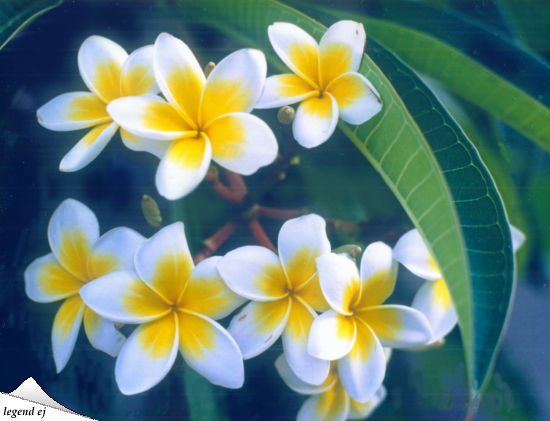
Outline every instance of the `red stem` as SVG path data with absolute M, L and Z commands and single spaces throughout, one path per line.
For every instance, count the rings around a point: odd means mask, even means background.
M 235 173 L 225 169 L 225 173 L 231 189 L 239 198 L 239 201 L 248 194 L 247 188 L 241 175 Z
M 193 259 L 195 263 L 197 263 L 212 255 L 236 230 L 236 225 L 235 221 L 231 220 L 212 236 L 203 242 L 204 246 L 203 249 L 196 254 Z
M 209 169 L 207 174 L 206 179 L 211 182 L 214 189 L 222 198 L 230 202 L 235 203 L 240 203 L 242 196 L 240 196 L 232 189 L 224 185 L 218 178 L 217 172 Z
M 301 210 L 285 209 L 279 209 L 264 207 L 260 207 L 258 211 L 259 212 L 259 216 L 264 217 L 271 219 L 275 219 L 286 220 L 304 215 L 307 213 Z
M 250 227 L 255 239 L 257 240 L 259 244 L 275 252 L 276 253 L 277 251 L 269 239 L 263 228 L 257 219 L 249 221 L 249 227 Z

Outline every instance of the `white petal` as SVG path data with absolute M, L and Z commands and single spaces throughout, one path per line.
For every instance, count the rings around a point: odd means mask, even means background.
M 337 360 L 348 354 L 353 347 L 356 340 L 357 328 L 353 317 L 344 316 L 331 309 L 322 314 L 315 319 L 310 329 L 308 344 L 308 352 L 315 357 L 327 360 Z
M 326 232 L 326 224 L 324 219 L 315 214 L 310 214 L 293 219 L 284 223 L 279 233 L 278 242 L 278 247 L 281 263 L 286 275 L 294 289 L 299 287 L 311 278 L 317 271 L 315 260 L 321 255 L 330 253 L 331 247 Z
M 416 294 L 411 306 L 425 315 L 433 331 L 433 335 L 430 343 L 437 342 L 449 333 L 458 322 L 458 317 L 448 289 L 443 279 L 433 281 L 428 281 L 423 284 Z
M 236 342 L 222 326 L 207 317 L 194 313 L 183 312 L 178 314 L 180 326 L 180 337 L 179 348 L 182 355 L 188 365 L 215 385 L 233 389 L 242 387 L 244 380 L 244 369 L 242 355 Z
M 218 320 L 231 314 L 234 310 L 247 301 L 246 299 L 233 292 L 222 279 L 218 271 L 216 266 L 221 257 L 215 256 L 201 261 L 194 269 L 187 281 L 184 291 L 178 301 L 178 307 L 206 316 L 214 320 Z
M 317 268 L 321 286 L 324 295 L 328 302 L 334 310 L 344 315 L 350 315 L 352 306 L 357 302 L 361 296 L 361 284 L 358 271 L 354 262 L 345 255 L 330 253 L 322 255 L 316 259 Z
M 198 120 L 198 113 L 200 101 L 205 83 L 205 77 L 201 67 L 187 45 L 180 40 L 166 33 L 162 33 L 157 38 L 154 49 L 154 66 L 155 76 L 160 89 L 170 104 L 177 109 L 179 113 L 189 125 L 196 129 Z
M 522 246 L 526 238 L 524 233 L 514 226 L 510 225 L 510 229 L 512 238 L 512 244 L 514 253 L 515 252 Z
M 353 420 L 360 420 L 364 419 L 370 415 L 382 402 L 385 398 L 387 394 L 386 389 L 382 385 L 375 393 L 373 397 L 369 401 L 365 403 L 361 403 L 357 401 L 353 400 L 350 401 L 350 410 L 348 415 L 348 419 Z
M 286 359 L 292 369 L 300 379 L 311 384 L 320 385 L 325 381 L 329 373 L 330 365 L 329 361 L 320 359 L 313 356 L 308 352 L 308 338 L 311 326 L 317 315 L 312 309 L 305 305 L 297 299 L 293 299 L 291 312 L 282 336 L 283 347 Z
M 65 300 L 57 312 L 54 321 L 52 331 L 52 342 L 53 354 L 56 367 L 58 373 L 63 370 L 69 359 L 73 351 L 80 328 L 85 308 L 85 305 L 79 296 L 75 296 Z
M 307 99 L 300 104 L 297 110 L 293 125 L 293 134 L 298 143 L 305 148 L 310 148 L 315 147 L 325 142 L 333 133 L 336 127 L 338 120 L 338 105 L 334 97 L 329 93 L 325 93 L 322 98 L 316 97 Z
M 320 50 L 320 78 L 324 87 L 341 75 L 348 72 L 355 72 L 359 69 L 363 54 L 366 42 L 366 36 L 364 28 L 362 24 L 354 21 L 339 21 L 331 26 L 323 36 L 319 44 Z
M 360 302 L 357 307 L 362 308 L 381 304 L 390 296 L 394 289 L 397 272 L 397 262 L 393 260 L 393 256 L 392 249 L 383 242 L 376 242 L 369 245 L 362 256 L 360 272 L 362 285 Z
M 146 94 L 158 94 L 160 91 L 155 79 L 153 67 L 153 45 L 149 45 L 136 50 L 129 55 L 122 67 L 120 84 L 121 90 L 121 96 L 132 96 Z
M 278 150 L 278 143 L 272 131 L 264 121 L 253 115 L 242 113 L 235 113 L 222 116 L 213 121 L 205 128 L 205 132 L 212 145 L 212 159 L 221 166 L 231 171 L 245 175 L 253 174 L 261 167 L 271 164 L 277 156 Z
M 111 101 L 116 98 L 120 97 L 120 76 L 122 67 L 128 56 L 125 50 L 117 44 L 106 38 L 94 35 L 86 39 L 80 48 L 78 54 L 78 65 L 81 76 L 88 88 L 106 103 Z
M 274 49 L 283 62 L 295 73 L 310 84 L 313 88 L 318 89 L 318 72 L 319 46 L 312 36 L 297 26 L 286 22 L 276 22 L 268 27 L 268 35 L 271 43 Z
M 375 334 L 384 347 L 403 348 L 415 346 L 424 345 L 430 342 L 433 334 L 428 321 L 422 313 L 412 308 L 400 305 L 385 305 L 371 307 L 365 312 L 357 313 L 357 316 L 364 320 Z
M 148 152 L 156 156 L 161 160 L 171 145 L 171 142 L 164 141 L 160 140 L 155 140 L 135 135 L 121 128 L 120 133 L 123 142 L 125 146 L 132 150 L 137 151 L 143 151 Z
M 60 95 L 51 100 L 37 110 L 37 114 L 38 122 L 44 127 L 51 130 L 60 131 L 69 131 L 81 129 L 113 121 L 107 112 L 105 103 L 101 101 L 99 97 L 89 92 L 73 92 Z
M 327 89 L 334 97 L 338 103 L 339 115 L 341 119 L 351 124 L 357 125 L 365 122 L 382 110 L 382 102 L 379 94 L 372 84 L 363 75 L 353 72 L 349 72 L 340 76 L 331 83 Z
M 162 159 L 156 174 L 156 185 L 160 194 L 169 200 L 175 200 L 185 196 L 193 191 L 200 183 L 204 178 L 211 162 L 212 150 L 211 143 L 201 135 L 201 139 L 182 139 L 174 141 Z
M 192 136 L 195 132 L 190 133 L 191 128 L 172 106 L 159 96 L 149 94 L 138 96 L 120 98 L 111 102 L 108 106 L 107 110 L 114 120 L 123 128 L 134 135 L 150 139 L 162 141 L 172 140 L 184 137 Z
M 85 303 L 95 312 L 107 319 L 122 323 L 142 323 L 161 318 L 169 312 L 171 307 L 163 301 L 161 297 L 139 278 L 136 272 L 127 270 L 115 272 L 88 283 L 80 290 L 80 294 Z
M 309 395 L 310 394 L 319 394 L 334 386 L 336 380 L 333 375 L 321 385 L 313 385 L 305 382 L 298 377 L 289 366 L 284 354 L 281 354 L 275 362 L 275 366 L 279 374 L 287 386 L 298 393 Z
M 86 334 L 93 347 L 106 353 L 114 357 L 116 357 L 119 353 L 126 340 L 125 336 L 115 328 L 114 322 L 113 322 L 102 317 L 89 308 L 86 308 L 84 315 L 84 326 Z
M 87 206 L 73 199 L 67 199 L 61 203 L 52 216 L 48 228 L 48 237 L 51 249 L 60 263 L 70 272 L 80 280 L 85 281 L 88 279 L 86 267 L 88 255 L 92 245 L 96 242 L 99 237 L 99 224 L 95 215 Z
M 177 222 L 161 229 L 138 249 L 135 256 L 135 264 L 136 270 L 140 277 L 168 303 L 172 305 L 177 302 L 189 277 L 193 270 L 194 266 L 185 235 L 183 223 Z
M 332 388 L 321 394 L 315 395 L 304 402 L 297 415 L 297 421 L 344 421 L 348 417 L 350 398 L 340 383 L 336 383 Z
M 284 74 L 267 77 L 263 93 L 255 108 L 261 109 L 270 108 L 276 108 L 296 103 L 319 94 L 310 85 L 298 76 L 291 74 Z
M 244 246 L 231 251 L 220 259 L 217 266 L 221 276 L 227 284 L 234 292 L 246 298 L 257 301 L 271 301 L 281 299 L 287 295 L 287 281 L 278 257 L 275 253 L 263 247 L 257 246 Z
M 52 302 L 78 294 L 78 292 L 84 283 L 69 272 L 60 264 L 54 255 L 51 253 L 35 260 L 29 265 L 24 274 L 25 282 L 25 289 L 28 297 L 34 301 L 43 303 Z
M 117 359 L 115 369 L 115 377 L 120 391 L 127 396 L 148 390 L 160 382 L 170 370 L 177 356 L 179 336 L 179 330 L 175 314 L 171 313 L 161 319 L 140 325 L 128 338 Z
M 248 359 L 260 354 L 268 348 L 278 339 L 286 325 L 288 320 L 291 308 L 291 300 L 287 299 L 276 300 L 278 301 L 264 302 L 251 302 L 242 309 L 232 320 L 228 328 L 228 330 L 238 344 L 244 359 Z
M 403 264 L 406 268 L 419 277 L 430 280 L 435 280 L 441 278 L 441 273 L 435 262 L 418 230 L 414 229 L 404 234 L 398 241 L 395 246 L 393 251 L 394 259 Z
M 92 128 L 63 158 L 59 167 L 62 172 L 73 172 L 82 169 L 95 159 L 106 146 L 118 129 L 119 126 L 115 123 L 106 123 Z
M 231 113 L 247 113 L 252 110 L 262 94 L 266 77 L 267 67 L 265 56 L 261 51 L 253 49 L 241 49 L 231 54 L 220 61 L 212 71 L 206 82 L 200 106 L 200 124 L 204 127 L 218 117 Z
M 357 323 L 357 338 L 353 348 L 347 355 L 338 361 L 338 369 L 341 382 L 351 398 L 363 403 L 369 401 L 380 387 L 384 378 L 386 369 L 386 360 L 383 348 L 374 334 L 368 327 L 361 323 Z
M 92 280 L 116 271 L 123 270 L 134 270 L 134 255 L 140 245 L 146 241 L 146 238 L 132 229 L 124 227 L 117 227 L 102 235 L 93 246 L 88 257 L 87 265 L 89 278 Z

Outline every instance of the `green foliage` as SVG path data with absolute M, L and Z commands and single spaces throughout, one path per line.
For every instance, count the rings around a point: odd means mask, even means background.
M 188 404 L 190 419 L 198 421 L 228 421 L 230 420 L 224 407 L 224 400 L 225 396 L 224 392 L 212 384 L 202 376 L 190 368 L 186 367 L 184 378 L 185 383 L 186 399 Z
M 444 86 L 458 95 L 482 108 L 508 124 L 546 149 L 550 151 L 550 127 L 548 123 L 550 116 L 550 109 L 534 98 L 461 52 L 431 36 L 392 22 L 369 18 L 363 20 L 371 36 L 394 53 L 408 65 L 417 71 L 427 75 L 441 82 Z
M 51 9 L 61 4 L 64 0 L 3 0 L 0 4 L 0 48 L 3 48 L 10 39 L 21 29 L 42 14 Z
M 544 0 L 498 0 L 497 2 L 502 8 L 521 39 L 529 46 L 538 51 L 542 51 L 547 54 L 550 53 L 550 25 L 547 24 L 550 20 L 550 4 Z
M 459 316 L 468 365 L 472 392 L 476 392 L 483 388 L 488 379 L 507 314 L 513 287 L 513 258 L 511 250 L 509 226 L 500 196 L 488 171 L 471 142 L 431 91 L 415 74 L 386 50 L 375 45 L 369 55 L 393 85 L 430 145 L 451 190 L 453 201 L 458 214 L 460 228 L 465 242 L 470 274 L 470 296 L 464 294 L 465 279 L 458 278 L 458 273 L 450 271 L 451 277 L 444 273 L 456 306 Z M 393 177 L 399 190 L 399 179 L 418 177 L 412 185 L 414 189 L 422 185 L 422 176 L 426 171 L 421 167 L 409 168 L 405 163 Z M 426 231 L 434 229 L 432 224 L 438 221 L 438 208 L 434 207 L 433 213 L 410 215 L 415 225 L 425 227 L 425 237 L 430 238 Z M 402 150 L 390 147 L 386 153 L 387 167 L 382 169 L 390 175 L 394 165 L 391 161 L 399 162 Z M 422 195 L 426 206 L 437 202 L 441 198 Z M 465 312 L 472 321 L 471 337 L 464 323 Z M 440 226 L 435 229 L 438 236 L 446 231 Z M 405 156 L 413 156 L 419 151 L 411 149 Z M 365 141 L 358 137 L 364 148 L 368 149 Z M 414 210 L 415 202 L 408 204 Z M 400 144 L 407 142 L 401 138 Z

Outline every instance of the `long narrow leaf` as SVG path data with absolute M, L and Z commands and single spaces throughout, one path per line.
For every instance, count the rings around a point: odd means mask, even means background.
M 475 396 L 482 392 L 488 384 L 509 312 L 514 289 L 514 258 L 512 252 L 508 219 L 500 196 L 491 176 L 473 144 L 431 91 L 414 72 L 387 50 L 371 40 L 371 47 L 368 51 L 369 55 L 391 82 L 415 120 L 434 152 L 451 189 L 465 242 L 470 270 L 471 294 L 471 303 L 464 302 L 469 298 L 453 294 L 454 283 L 462 280 L 445 278 L 450 288 L 459 316 L 459 321 L 463 327 L 462 312 L 471 311 L 473 336 L 468 339 L 462 331 L 469 371 L 471 393 Z
M 370 36 L 394 53 L 410 67 L 439 81 L 446 87 L 458 95 L 477 105 L 508 124 L 546 149 L 550 151 L 550 110 L 539 101 L 522 90 L 503 79 L 490 70 L 449 45 L 429 35 L 391 22 L 369 18 L 362 18 Z M 341 14 L 341 18 L 350 18 L 353 16 Z
M 433 94 L 415 74 L 381 46 L 374 45 L 369 51 L 369 55 L 391 82 L 412 115 L 434 152 L 452 192 L 466 246 L 471 278 L 471 303 L 468 296 L 453 294 L 454 283 L 465 282 L 457 278 L 447 279 L 459 313 L 471 310 L 473 322 L 473 338 L 463 338 L 465 346 L 471 354 L 471 389 L 475 393 L 484 387 L 489 378 L 507 317 L 513 290 L 513 259 L 511 248 L 509 225 L 502 201 L 492 178 L 475 148 L 460 128 Z M 399 174 L 405 174 L 405 167 Z
M 64 0 L 3 0 L 0 4 L 0 48 L 4 47 L 14 34 L 41 14 L 61 4 Z
M 550 25 L 547 24 L 550 20 L 550 3 L 538 0 L 497 0 L 496 2 L 503 10 L 508 20 L 524 43 L 539 51 L 544 51 L 547 55 L 550 48 Z

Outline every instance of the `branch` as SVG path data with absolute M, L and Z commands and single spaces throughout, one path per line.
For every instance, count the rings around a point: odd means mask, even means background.
M 210 167 L 206 175 L 205 179 L 210 182 L 211 182 L 214 189 L 221 197 L 229 202 L 236 203 L 240 203 L 241 199 L 242 199 L 237 192 L 221 183 L 218 177 L 218 171 L 216 167 Z
M 276 253 L 277 251 L 269 239 L 263 228 L 257 219 L 249 221 L 249 226 L 251 229 L 255 239 L 257 240 L 259 244 L 267 248 Z
M 212 236 L 203 242 L 204 246 L 194 257 L 193 259 L 196 264 L 205 259 L 209 257 L 231 236 L 235 231 L 237 226 L 235 221 L 231 220 L 224 226 Z
M 260 206 L 258 210 L 258 216 L 273 219 L 286 220 L 299 217 L 308 213 L 307 211 L 303 210 L 284 209 L 280 209 L 265 207 Z

